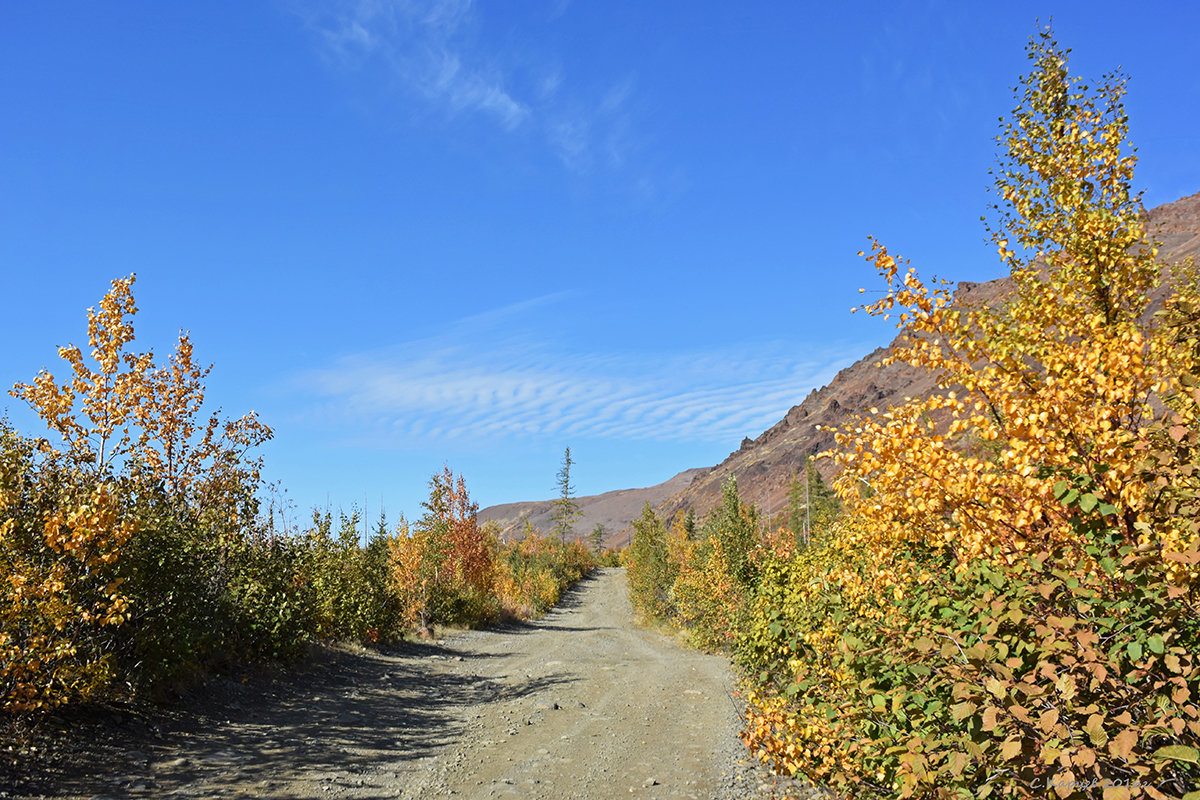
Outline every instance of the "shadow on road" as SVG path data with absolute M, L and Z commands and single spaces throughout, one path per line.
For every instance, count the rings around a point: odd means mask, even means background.
M 215 793 L 265 797 L 317 797 L 340 786 L 354 787 L 355 797 L 373 797 L 373 777 L 386 787 L 385 769 L 432 756 L 464 734 L 461 709 L 501 699 L 516 699 L 575 681 L 565 675 L 513 676 L 502 680 L 477 676 L 471 668 L 448 663 L 507 657 L 515 653 L 482 653 L 434 642 L 406 642 L 374 652 L 315 646 L 306 662 L 297 668 L 252 672 L 240 677 L 211 676 L 164 707 L 115 705 L 74 710 L 46 721 L 21 755 L 0 759 L 0 797 L 207 797 Z M 544 630 L 589 631 L 605 629 L 561 625 L 562 615 L 580 608 L 593 575 L 564 594 L 556 608 L 540 620 L 494 626 L 495 633 L 526 635 Z
M 206 797 L 226 786 L 245 792 L 248 786 L 257 787 L 255 796 L 314 797 L 340 786 L 355 787 L 356 797 L 371 797 L 372 778 L 394 778 L 379 772 L 387 766 L 424 758 L 463 735 L 458 709 L 495 700 L 533 694 L 570 681 L 555 674 L 509 683 L 440 668 L 444 662 L 468 658 L 453 648 L 433 643 L 407 643 L 378 653 L 316 647 L 304 668 L 271 679 L 212 677 L 167 708 L 106 707 L 63 715 L 44 727 L 47 740 L 55 736 L 75 740 L 75 748 L 42 749 L 35 762 L 0 768 L 0 782 L 12 797 L 157 797 L 167 795 Z

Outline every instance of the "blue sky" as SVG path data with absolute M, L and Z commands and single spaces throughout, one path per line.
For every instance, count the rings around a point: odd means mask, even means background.
M 551 496 L 564 446 L 572 447 L 579 494 L 657 483 L 688 467 L 714 464 L 895 331 L 848 311 L 875 279 L 856 254 L 874 234 L 930 275 L 978 281 L 1000 274 L 981 227 L 999 117 L 1008 111 L 1036 20 L 1052 19 L 1077 73 L 1093 81 L 1119 65 L 1131 77 L 1127 102 L 1148 206 L 1200 191 L 1200 75 L 1194 57 L 1200 10 L 1187 3 L 965 3 L 471 2 L 467 0 L 269 1 L 263 2 L 9 3 L 0 17 L 0 262 L 6 296 L 0 322 L 0 382 L 6 386 L 58 365 L 54 346 L 86 340 L 85 315 L 115 277 L 137 272 L 138 343 L 166 355 L 179 328 L 190 330 L 200 359 L 214 363 L 208 398 L 232 416 L 254 408 L 277 432 L 266 452 L 268 478 L 283 483 L 294 503 L 418 514 L 430 474 L 449 463 L 483 505 Z M 27 433 L 41 432 L 26 408 L 6 397 L 10 419 Z

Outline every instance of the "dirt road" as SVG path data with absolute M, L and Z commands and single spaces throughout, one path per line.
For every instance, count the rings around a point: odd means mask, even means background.
M 34 754 L 42 764 L 37 775 L 14 781 L 0 797 L 51 796 L 89 798 L 148 797 L 389 798 L 463 797 L 468 798 L 718 798 L 763 796 L 773 782 L 748 763 L 736 735 L 739 726 L 727 661 L 690 650 L 635 625 L 626 595 L 624 570 L 608 569 L 585 581 L 543 620 L 499 630 L 455 632 L 434 643 L 411 645 L 389 654 L 333 652 L 303 674 L 283 676 L 267 686 L 215 680 L 191 708 L 147 715 L 135 711 L 72 723 L 78 746 Z

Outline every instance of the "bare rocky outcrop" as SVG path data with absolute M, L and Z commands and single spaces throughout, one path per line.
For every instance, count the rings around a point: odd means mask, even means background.
M 660 509 L 667 516 L 689 507 L 699 515 L 709 511 L 719 500 L 721 486 L 729 476 L 736 476 L 742 496 L 770 513 L 780 513 L 786 506 L 787 484 L 808 457 L 830 449 L 835 443 L 832 428 L 872 407 L 887 408 L 909 397 L 926 397 L 936 386 L 928 373 L 905 365 L 879 366 L 879 362 L 897 346 L 899 337 L 887 347 L 878 349 L 843 370 L 826 386 L 812 392 L 801 404 L 791 408 L 781 421 L 754 439 L 746 441 L 720 464 L 700 474 L 689 486 L 668 500 Z M 1151 230 L 1161 243 L 1160 258 L 1165 265 L 1200 256 L 1200 192 L 1148 211 Z M 1011 278 L 1006 277 L 982 283 L 962 282 L 956 288 L 955 303 L 988 304 L 999 302 L 1012 286 Z M 822 459 L 817 465 L 825 479 L 831 477 L 833 463 Z M 1159 304 L 1167 295 L 1169 287 L 1164 283 L 1151 299 Z

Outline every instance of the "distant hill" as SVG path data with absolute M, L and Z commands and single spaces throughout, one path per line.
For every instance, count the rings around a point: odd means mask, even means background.
M 886 408 L 907 398 L 927 396 L 936 386 L 927 372 L 904 365 L 879 366 L 879 362 L 897 346 L 899 337 L 887 347 L 878 349 L 837 374 L 827 386 L 813 392 L 779 422 L 754 439 L 743 440 L 741 447 L 718 465 L 701 473 L 688 487 L 671 498 L 659 511 L 669 515 L 689 507 L 700 517 L 718 502 L 722 483 L 731 475 L 737 477 L 741 495 L 773 515 L 786 509 L 786 489 L 794 471 L 801 468 L 806 458 L 833 447 L 833 433 L 817 429 L 835 425 L 872 407 Z M 1200 192 L 1154 209 L 1148 215 L 1163 245 L 1159 258 L 1167 264 L 1178 262 L 1189 256 L 1200 257 Z M 984 283 L 960 282 L 955 293 L 955 303 L 997 303 L 1013 285 L 1008 276 Z M 829 479 L 834 465 L 825 459 L 817 463 L 824 478 Z M 1159 289 L 1157 300 L 1161 300 L 1169 290 L 1164 286 Z
M 583 515 L 573 526 L 576 538 L 585 539 L 594 529 L 597 524 L 602 524 L 607 532 L 605 546 L 618 547 L 628 543 L 631 521 L 639 516 L 648 501 L 652 507 L 659 507 L 670 497 L 684 490 L 694 477 L 704 470 L 693 469 L 682 472 L 661 484 L 652 487 L 611 491 L 603 494 L 575 498 Z M 479 512 L 479 522 L 495 521 L 500 525 L 502 537 L 519 536 L 527 520 L 543 533 L 549 533 L 553 527 L 553 500 L 510 503 L 487 507 Z
M 629 523 L 639 515 L 646 500 L 667 518 L 689 507 L 700 517 L 719 502 L 721 486 L 729 476 L 736 476 L 742 497 L 774 516 L 785 512 L 787 485 L 808 456 L 830 449 L 834 444 L 833 433 L 823 428 L 839 426 L 846 419 L 871 407 L 887 408 L 909 397 L 924 397 L 936 387 L 928 373 L 905 365 L 879 366 L 879 362 L 896 346 L 898 339 L 839 372 L 828 385 L 810 393 L 800 404 L 791 408 L 782 420 L 755 438 L 745 438 L 738 449 L 713 468 L 688 470 L 653 488 L 612 492 L 579 500 L 595 507 L 597 512 L 575 526 L 579 535 L 587 535 L 598 520 L 611 532 L 623 532 L 609 540 L 616 545 L 628 541 Z M 1200 192 L 1152 210 L 1147 214 L 1163 245 L 1159 258 L 1166 263 L 1176 263 L 1190 256 L 1200 258 Z M 521 527 L 527 515 L 536 527 L 549 530 L 550 503 L 518 503 L 484 509 L 481 519 L 504 519 L 507 530 Z M 955 303 L 997 303 L 1012 286 L 1011 279 L 1006 277 L 983 283 L 960 282 L 955 293 Z M 826 459 L 817 463 L 824 477 L 829 480 L 834 465 Z M 1167 287 L 1160 288 L 1156 301 L 1167 295 Z

